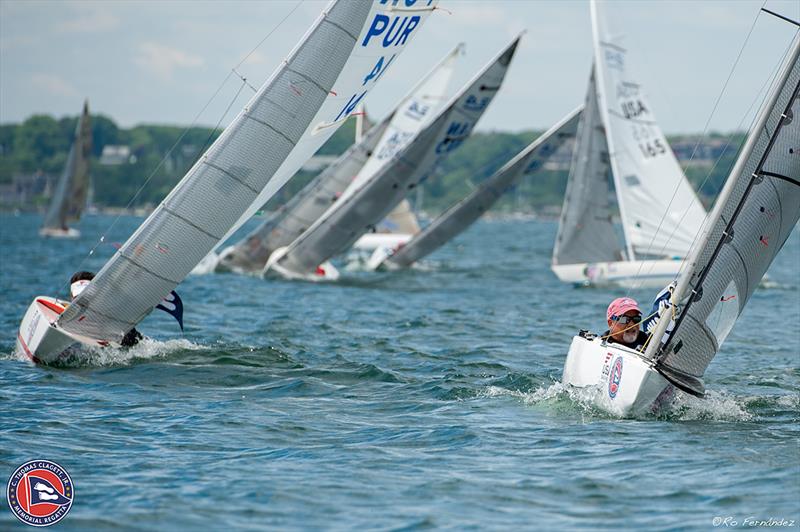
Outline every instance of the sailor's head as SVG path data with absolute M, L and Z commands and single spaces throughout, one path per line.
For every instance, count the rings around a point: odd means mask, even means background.
M 89 284 L 94 277 L 94 273 L 86 271 L 81 271 L 74 273 L 70 280 L 70 297 L 73 299 L 77 297 Z
M 627 297 L 622 297 L 612 301 L 607 310 L 607 319 L 611 337 L 618 341 L 626 343 L 634 343 L 639 333 L 639 324 L 642 318 L 642 313 L 636 301 Z

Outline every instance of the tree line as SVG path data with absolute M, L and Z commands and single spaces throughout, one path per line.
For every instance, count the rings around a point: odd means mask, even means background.
M 91 175 L 94 189 L 94 203 L 101 207 L 125 207 L 148 178 L 147 184 L 132 203 L 133 207 L 154 205 L 161 201 L 211 143 L 216 139 L 220 132 L 211 128 L 156 125 L 138 125 L 127 129 L 118 127 L 110 117 L 93 114 Z M 539 135 L 541 131 L 526 131 L 518 133 L 498 132 L 482 132 L 474 134 L 457 150 L 452 153 L 411 199 L 422 201 L 421 208 L 430 213 L 436 213 L 463 197 Z M 78 117 L 53 118 L 47 115 L 33 115 L 22 123 L 0 125 L 0 184 L 9 183 L 17 176 L 29 176 L 40 172 L 55 177 L 61 173 L 72 141 Z M 536 210 L 561 204 L 568 174 L 566 169 L 549 170 L 543 169 L 522 182 L 499 202 L 495 209 L 503 211 Z M 735 154 L 743 139 L 742 133 L 730 136 L 730 146 L 711 169 L 706 166 L 689 166 L 687 175 L 700 193 L 706 203 L 716 194 L 735 160 Z M 350 120 L 341 127 L 319 151 L 317 155 L 339 155 L 354 141 L 354 121 Z M 129 147 L 131 156 L 125 164 L 101 165 L 100 158 L 105 145 L 124 145 Z M 300 171 L 277 196 L 271 204 L 283 203 L 313 177 L 313 173 Z M 43 203 L 47 198 L 35 198 L 29 208 Z

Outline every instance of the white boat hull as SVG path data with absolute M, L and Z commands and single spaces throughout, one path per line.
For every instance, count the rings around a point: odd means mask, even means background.
M 39 364 L 51 364 L 70 354 L 75 346 L 100 347 L 109 346 L 109 342 L 99 341 L 71 334 L 58 327 L 56 322 L 68 303 L 51 297 L 40 296 L 35 298 L 33 302 L 29 307 L 21 323 L 17 338 L 17 350 L 22 353 L 33 362 Z
M 381 248 L 388 249 L 394 249 L 408 242 L 414 235 L 410 234 L 396 233 L 366 233 L 357 240 L 353 246 L 354 249 L 364 251 L 371 252 Z
M 299 273 L 285 268 L 280 265 L 279 261 L 287 251 L 288 247 L 282 247 L 275 250 L 270 256 L 262 273 L 264 277 L 272 275 L 276 275 L 288 280 L 294 280 L 316 282 L 337 281 L 340 276 L 339 271 L 328 261 L 318 266 L 314 273 Z
M 586 286 L 620 286 L 626 288 L 662 288 L 671 282 L 677 277 L 683 262 L 682 260 L 643 260 L 641 261 L 626 261 L 551 265 L 551 269 L 561 281 Z
M 600 408 L 616 416 L 628 417 L 657 412 L 672 395 L 674 390 L 672 385 L 659 373 L 653 367 L 652 363 L 637 351 L 615 344 L 607 344 L 598 337 L 586 338 L 582 336 L 574 336 L 565 364 L 562 379 L 563 384 L 576 388 L 591 389 L 592 393 L 585 397 Z
M 58 238 L 76 238 L 80 237 L 80 231 L 74 228 L 60 229 L 62 228 L 52 228 L 44 227 L 39 230 L 39 235 L 43 237 Z

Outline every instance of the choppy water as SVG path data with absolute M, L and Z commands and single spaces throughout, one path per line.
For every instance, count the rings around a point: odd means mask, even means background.
M 0 216 L 0 290 L 3 296 L 0 359 L 0 482 L 27 459 L 48 458 L 68 469 L 76 486 L 76 500 L 61 529 L 422 529 L 444 527 L 458 529 L 710 529 L 716 516 L 747 528 L 747 519 L 800 519 L 800 233 L 795 231 L 769 274 L 778 287 L 758 291 L 706 375 L 709 398 L 702 400 L 680 395 L 661 417 L 619 421 L 595 411 L 557 383 L 570 338 L 580 328 L 601 329 L 612 290 L 578 289 L 558 283 L 547 267 L 556 224 L 548 222 L 481 222 L 430 259 L 423 271 L 347 274 L 344 283 L 317 285 L 225 275 L 192 276 L 178 288 L 187 307 L 185 338 L 167 315 L 150 316 L 140 328 L 154 339 L 129 351 L 99 351 L 89 364 L 59 369 L 35 367 L 12 353 L 18 323 L 33 295 L 57 293 L 111 217 L 89 217 L 80 224 L 85 237 L 77 242 L 38 239 L 37 216 Z M 123 217 L 106 241 L 123 241 L 140 220 Z M 114 249 L 105 243 L 82 267 L 96 270 Z M 5 507 L 0 512 L 0 529 L 23 528 Z M 646 302 L 652 293 L 632 294 Z

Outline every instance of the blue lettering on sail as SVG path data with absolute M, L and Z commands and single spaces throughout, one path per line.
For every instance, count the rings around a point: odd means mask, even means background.
M 437 154 L 441 154 L 448 153 L 460 146 L 469 135 L 472 125 L 471 123 L 467 122 L 462 123 L 458 122 L 453 122 L 448 126 L 446 136 L 437 146 L 435 150 Z
M 483 97 L 479 99 L 474 95 L 470 94 L 464 104 L 464 108 L 474 111 L 479 111 L 484 109 L 488 106 L 491 101 L 491 97 Z
M 378 13 L 372 21 L 361 45 L 363 47 L 367 47 L 373 37 L 382 37 L 381 47 L 397 46 L 404 45 L 413 31 L 419 26 L 421 19 L 420 15 L 390 17 L 386 15 Z
M 417 120 L 421 119 L 430 111 L 430 106 L 421 103 L 417 101 L 412 101 L 408 108 L 406 109 L 405 114 L 411 118 Z
M 376 82 L 388 68 L 394 60 L 396 58 L 396 54 L 393 54 L 391 58 L 385 63 L 385 56 L 381 56 L 376 64 L 371 71 L 364 79 L 362 86 L 366 85 L 370 81 L 374 79 Z
M 606 49 L 605 52 L 605 57 L 608 67 L 613 69 L 624 70 L 624 54 L 618 51 Z
M 355 109 L 366 94 L 367 92 L 366 90 L 359 94 L 354 94 L 345 105 L 336 117 L 333 122 L 337 122 L 344 116 L 345 118 L 351 114 Z

